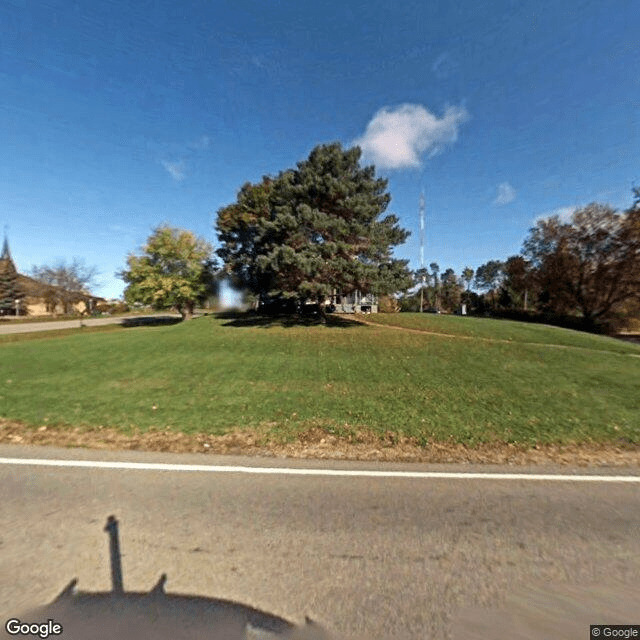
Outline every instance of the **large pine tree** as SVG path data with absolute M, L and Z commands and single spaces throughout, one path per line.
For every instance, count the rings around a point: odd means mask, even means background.
M 382 217 L 392 197 L 386 192 L 388 180 L 376 178 L 374 166 L 362 168 L 359 164 L 361 153 L 359 147 L 343 150 L 339 143 L 317 146 L 306 161 L 298 163 L 296 169 L 285 171 L 274 178 L 266 177 L 257 185 L 245 184 L 239 193 L 237 202 L 218 210 L 217 230 L 221 246 L 218 252 L 238 285 L 245 287 L 265 301 L 275 297 L 322 302 L 335 291 L 344 295 L 357 290 L 380 294 L 390 293 L 408 288 L 411 281 L 406 261 L 392 258 L 392 249 L 408 238 L 409 232 L 400 228 L 395 214 Z

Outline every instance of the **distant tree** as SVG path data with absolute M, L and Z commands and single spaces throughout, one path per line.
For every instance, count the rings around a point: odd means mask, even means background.
M 420 312 L 420 293 L 406 293 L 401 295 L 399 299 L 399 310 L 402 312 Z
M 501 293 L 501 297 L 505 302 L 501 302 L 502 306 L 523 308 L 525 311 L 531 303 L 531 294 L 533 278 L 530 264 L 524 257 L 517 255 L 507 258 L 503 266 L 503 270 L 504 278 L 502 282 Z
M 197 237 L 190 231 L 164 225 L 153 230 L 142 250 L 141 255 L 129 254 L 127 261 L 128 268 L 116 274 L 128 284 L 125 290 L 125 301 L 130 304 L 137 302 L 151 306 L 156 310 L 175 308 L 186 319 L 191 317 L 197 304 L 201 303 L 210 295 L 217 285 L 215 274 L 215 262 L 212 258 L 212 246 L 205 239 Z
M 465 267 L 462 273 L 462 279 L 465 284 L 466 291 L 469 291 L 470 283 L 473 281 L 475 273 L 471 267 Z
M 16 310 L 16 300 L 21 296 L 17 279 L 17 272 L 9 254 L 6 239 L 5 241 L 5 248 L 0 259 L 0 315 L 13 314 Z
M 441 284 L 441 300 L 443 308 L 450 312 L 453 312 L 459 308 L 461 301 L 462 287 L 453 269 L 449 268 L 442 273 Z
M 419 298 L 418 308 L 419 312 L 424 310 L 425 300 L 429 301 L 430 295 L 430 285 L 432 277 L 428 270 L 425 268 L 420 268 L 414 272 L 413 277 L 414 285 L 418 286 L 417 293 L 417 298 Z
M 501 283 L 503 276 L 503 263 L 499 261 L 491 260 L 477 268 L 475 278 L 475 286 L 481 290 L 490 292 L 492 305 L 496 307 L 496 292 Z
M 97 266 L 87 266 L 83 259 L 73 258 L 72 262 L 68 264 L 66 260 L 60 259 L 49 265 L 32 266 L 29 274 L 33 279 L 47 286 L 44 290 L 43 296 L 48 307 L 55 313 L 58 306 L 62 306 L 63 314 L 73 313 L 75 303 L 86 301 L 86 296 L 90 294 L 90 290 L 97 286 L 96 277 L 98 273 Z
M 636 199 L 633 206 L 623 214 L 606 205 L 593 203 L 576 211 L 569 222 L 563 224 L 557 216 L 541 220 L 531 230 L 524 244 L 524 253 L 533 266 L 537 283 L 541 291 L 541 297 L 548 309 L 556 313 L 571 313 L 578 310 L 588 324 L 606 324 L 625 303 L 640 296 L 640 218 L 639 193 L 634 191 Z
M 438 277 L 440 270 L 440 268 L 437 262 L 432 262 L 429 267 L 432 271 L 431 276 L 433 280 L 434 286 L 438 286 L 439 285 L 439 281 Z
M 16 300 L 18 299 L 19 293 L 17 282 L 17 276 L 12 274 L 7 270 L 0 268 L 0 315 L 14 314 L 16 307 Z
M 413 274 L 413 279 L 414 285 L 426 287 L 430 285 L 432 278 L 431 274 L 429 272 L 426 268 L 421 268 L 416 270 Z
M 217 253 L 224 260 L 227 271 L 235 279 L 235 283 L 248 289 L 264 303 L 273 298 L 287 298 L 316 301 L 321 304 L 336 291 L 344 295 L 359 290 L 382 295 L 404 290 L 412 285 L 407 261 L 392 258 L 392 248 L 405 240 L 410 233 L 399 227 L 397 216 L 391 215 L 380 218 L 390 202 L 390 195 L 386 192 L 387 180 L 375 177 L 375 167 L 359 167 L 360 148 L 343 150 L 339 143 L 317 146 L 306 160 L 298 163 L 296 169 L 285 171 L 274 178 L 266 177 L 258 185 L 244 184 L 236 202 L 219 210 L 216 227 L 221 246 Z
M 432 262 L 429 266 L 431 270 L 431 275 L 433 283 L 433 305 L 438 308 L 440 303 L 439 299 L 440 285 L 439 277 L 440 268 L 437 262 Z

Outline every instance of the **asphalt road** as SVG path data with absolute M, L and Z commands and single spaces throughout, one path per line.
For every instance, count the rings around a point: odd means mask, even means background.
M 55 321 L 27 322 L 8 321 L 0 324 L 0 334 L 24 333 L 79 328 L 83 326 L 87 327 L 114 324 L 122 324 L 134 322 L 144 324 L 145 321 L 150 322 L 160 322 L 164 319 L 168 319 L 181 318 L 180 314 L 167 313 L 160 315 L 141 316 L 139 315 L 97 318 L 81 318 L 70 320 Z
M 51 601 L 74 576 L 82 590 L 103 591 L 111 589 L 108 538 L 103 530 L 108 514 L 118 517 L 125 590 L 147 591 L 166 573 L 166 592 L 226 598 L 299 623 L 306 614 L 326 625 L 337 638 L 399 639 L 430 638 L 589 638 L 589 623 L 640 623 L 640 484 L 619 482 L 570 482 L 561 480 L 385 477 L 259 474 L 169 470 L 75 468 L 0 464 L 0 613 L 2 620 Z M 512 468 L 336 462 L 24 448 L 0 445 L 0 458 L 8 457 L 177 463 L 306 469 L 514 472 Z M 633 471 L 561 468 L 561 474 L 629 474 Z M 536 471 L 518 468 L 519 474 Z

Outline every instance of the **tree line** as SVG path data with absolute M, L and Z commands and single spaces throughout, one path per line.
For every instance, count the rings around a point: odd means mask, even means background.
M 465 304 L 469 312 L 491 314 L 533 320 L 539 319 L 594 330 L 615 331 L 630 318 L 640 318 L 640 189 L 634 188 L 632 205 L 624 211 L 618 211 L 608 205 L 593 203 L 577 209 L 569 220 L 563 221 L 558 215 L 538 220 L 524 241 L 521 254 L 512 256 L 503 261 L 491 260 L 473 270 L 468 266 L 458 278 L 450 268 L 439 277 L 439 266 L 433 262 L 428 270 L 419 270 L 414 273 L 414 282 L 419 288 L 426 305 L 451 312 Z M 418 293 L 414 292 L 401 298 L 401 309 L 419 310 Z M 471 282 L 479 293 L 470 290 Z
M 360 148 L 343 149 L 339 143 L 317 146 L 305 160 L 275 176 L 265 176 L 259 183 L 242 185 L 235 202 L 218 209 L 216 227 L 220 245 L 215 256 L 210 244 L 186 231 L 158 226 L 140 255 L 130 254 L 121 276 L 127 284 L 125 295 L 128 302 L 139 301 L 162 309 L 172 305 L 188 316 L 197 303 L 209 295 L 216 281 L 227 276 L 236 287 L 249 292 L 261 309 L 313 300 L 320 306 L 333 295 L 359 291 L 380 295 L 382 309 L 412 311 L 439 310 L 455 313 L 464 303 L 469 313 L 511 314 L 528 319 L 572 319 L 591 329 L 610 329 L 625 316 L 640 315 L 640 189 L 633 189 L 633 205 L 621 212 L 605 204 L 593 203 L 576 210 L 567 222 L 556 216 L 538 220 L 525 239 L 521 253 L 502 260 L 491 260 L 475 269 L 467 266 L 460 275 L 433 262 L 429 268 L 410 272 L 407 261 L 394 258 L 392 250 L 409 236 L 396 215 L 385 213 L 391 199 L 387 180 L 376 176 L 374 166 L 360 167 Z

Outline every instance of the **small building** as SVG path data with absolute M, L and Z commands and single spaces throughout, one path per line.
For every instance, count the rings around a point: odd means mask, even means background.
M 4 315 L 37 316 L 55 316 L 59 314 L 69 315 L 82 314 L 91 314 L 95 309 L 97 304 L 106 301 L 102 298 L 85 291 L 68 291 L 58 286 L 44 283 L 19 273 L 16 268 L 9 249 L 7 238 L 5 236 L 2 252 L 0 256 L 0 276 L 14 277 L 15 287 L 13 303 L 0 310 L 0 314 Z
M 347 314 L 354 313 L 378 313 L 378 297 L 373 294 L 363 294 L 357 290 L 349 294 L 344 295 L 338 293 L 334 290 L 333 295 L 324 303 L 336 313 L 343 313 Z

